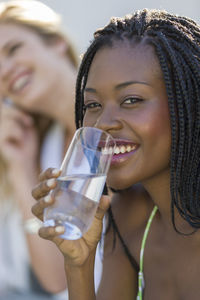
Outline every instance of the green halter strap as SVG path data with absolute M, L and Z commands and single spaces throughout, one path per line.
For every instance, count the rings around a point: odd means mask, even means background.
M 140 253 L 140 269 L 138 275 L 138 289 L 137 300 L 142 300 L 142 296 L 144 287 L 144 283 L 143 266 L 144 249 L 145 247 L 146 241 L 149 231 L 150 227 L 156 212 L 158 208 L 156 205 L 151 213 L 151 214 L 147 223 L 143 237 L 142 242 Z

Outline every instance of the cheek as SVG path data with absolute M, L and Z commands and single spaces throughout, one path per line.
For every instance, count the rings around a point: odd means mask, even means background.
M 144 163 L 153 169 L 158 169 L 169 164 L 171 148 L 171 132 L 170 119 L 168 107 L 167 103 L 162 103 L 155 102 L 148 105 L 148 107 L 135 115 L 132 119 L 132 125 L 136 133 L 141 144 L 141 155 L 143 163 Z
M 97 122 L 97 118 L 96 118 L 92 115 L 87 112 L 86 112 L 83 119 L 83 126 L 86 127 L 94 127 L 96 122 Z
M 152 121 L 152 129 L 154 132 L 156 136 L 164 137 L 168 140 L 171 139 L 171 133 L 170 116 L 168 106 L 164 105 L 160 107 L 160 108 L 154 115 L 154 117 Z
M 156 103 L 147 109 L 143 114 L 139 116 L 138 121 L 139 123 L 140 121 L 140 127 L 144 133 L 145 134 L 151 138 L 156 140 L 160 138 L 161 140 L 163 136 L 168 139 L 171 135 L 170 118 L 168 106 L 166 101 L 162 101 L 160 104 Z
M 169 114 L 168 107 L 162 107 L 158 110 L 146 117 L 149 120 L 146 120 L 145 124 L 147 125 L 143 127 L 144 145 L 145 145 L 144 150 L 146 154 L 149 153 L 152 158 L 152 162 L 153 160 L 155 164 L 159 163 L 168 164 L 170 159 L 171 143 L 171 133 L 170 118 Z
M 160 139 L 166 138 L 168 140 L 171 134 L 170 123 L 168 117 L 169 116 L 161 116 L 158 115 L 153 118 L 150 118 L 149 120 L 143 128 L 143 132 L 151 139 L 156 141 Z

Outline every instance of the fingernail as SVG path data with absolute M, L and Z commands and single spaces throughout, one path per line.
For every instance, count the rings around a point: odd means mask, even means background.
M 64 233 L 65 229 L 65 227 L 63 226 L 57 226 L 55 229 L 56 232 L 59 233 Z
M 52 172 L 52 174 L 56 176 L 59 175 L 60 171 L 59 169 L 54 169 Z
M 44 197 L 44 202 L 47 203 L 51 203 L 52 201 L 52 199 L 50 195 L 48 195 Z
M 55 182 L 56 182 L 55 179 L 48 179 L 46 184 L 47 184 L 48 187 L 50 187 L 54 186 Z

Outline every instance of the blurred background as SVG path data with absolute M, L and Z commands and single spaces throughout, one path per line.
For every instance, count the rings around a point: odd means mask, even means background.
M 62 15 L 64 27 L 80 53 L 84 52 L 88 45 L 94 31 L 98 28 L 103 26 L 107 23 L 111 16 L 122 16 L 138 9 L 147 8 L 153 8 L 166 9 L 167 11 L 192 18 L 198 22 L 200 22 L 200 0 L 194 0 L 185 1 L 181 0 L 97 0 L 42 0 L 43 3 L 48 5 Z

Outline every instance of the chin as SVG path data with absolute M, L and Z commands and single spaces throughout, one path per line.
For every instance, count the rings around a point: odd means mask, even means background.
M 130 188 L 134 183 L 135 185 L 135 183 L 127 181 L 128 180 L 120 180 L 118 179 L 114 180 L 113 178 L 109 178 L 108 176 L 106 183 L 108 187 L 109 188 L 114 191 L 116 192 L 124 190 Z

